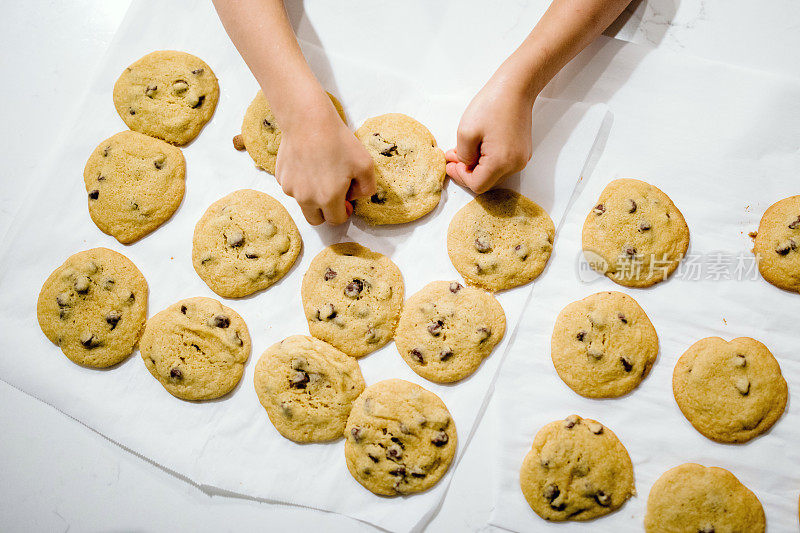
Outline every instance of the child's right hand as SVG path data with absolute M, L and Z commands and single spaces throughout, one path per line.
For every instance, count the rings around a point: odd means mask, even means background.
M 336 225 L 346 221 L 353 210 L 348 201 L 357 198 L 370 196 L 376 192 L 373 160 L 359 141 L 342 121 L 326 96 L 327 103 L 316 110 L 310 108 L 303 118 L 285 128 L 282 124 L 282 137 L 276 164 L 276 177 L 284 192 L 298 202 L 307 221 L 314 226 L 325 222 Z

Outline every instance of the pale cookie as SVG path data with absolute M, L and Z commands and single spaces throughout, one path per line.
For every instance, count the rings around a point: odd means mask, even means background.
M 123 244 L 131 243 L 150 233 L 171 217 L 181 203 L 185 188 L 185 160 L 181 150 L 165 142 L 134 131 L 124 131 L 104 140 L 92 153 L 84 169 L 84 178 L 91 218 L 102 231 L 114 237 Z
M 751 338 L 741 337 L 728 342 L 718 337 L 709 337 L 696 342 L 678 360 L 673 373 L 673 392 L 679 407 L 691 424 L 702 434 L 710 439 L 725 443 L 746 442 L 767 431 L 783 414 L 788 399 L 788 390 L 778 362 L 765 345 Z
M 548 214 L 539 206 L 523 195 L 508 189 L 495 189 L 480 195 L 457 212 L 450 223 L 447 236 L 448 254 L 453 265 L 469 284 L 495 291 L 512 288 L 532 281 L 542 273 L 551 254 L 555 232 L 554 224 Z
M 390 379 L 375 384 L 367 388 L 354 403 L 345 430 L 345 457 L 348 470 L 359 483 L 375 494 L 389 496 L 425 491 L 438 482 L 448 469 L 457 448 L 457 436 L 455 424 L 446 406 L 439 397 L 416 384 L 397 379 Z
M 729 471 L 716 467 L 707 467 L 692 463 L 686 463 L 668 470 L 653 484 L 648 499 L 644 525 L 646 533 L 764 533 L 766 526 L 765 514 L 758 498 Z
M 445 383 L 457 381 L 472 374 L 503 338 L 506 326 L 505 314 L 501 306 L 492 294 L 480 289 L 463 286 L 457 282 L 437 281 L 429 284 L 412 296 L 405 302 L 395 337 L 398 351 L 409 366 L 419 375 L 434 382 Z
M 148 319 L 140 344 L 140 351 L 146 367 L 170 394 L 185 400 L 206 400 L 218 398 L 230 392 L 239 382 L 251 349 L 251 341 L 246 324 L 236 312 L 213 299 L 202 297 L 196 297 L 180 301 Z
M 192 259 L 195 271 L 212 290 L 222 297 L 232 298 L 245 296 L 266 288 L 279 280 L 290 270 L 302 249 L 302 238 L 292 218 L 281 203 L 265 193 L 244 188 L 227 195 L 210 206 L 195 227 L 193 240 Z
M 180 51 L 157 51 L 146 55 L 125 69 L 114 86 L 113 99 L 117 112 L 130 129 L 179 145 L 185 144 L 194 139 L 213 115 L 219 98 L 219 86 L 216 76 L 207 64 L 197 57 Z
M 392 338 L 401 312 L 404 295 L 404 286 L 402 276 L 398 268 L 388 257 L 370 250 L 356 243 L 339 243 L 326 248 L 314 258 L 303 279 L 301 292 L 304 311 L 312 335 L 331 344 L 351 356 L 361 357 L 381 347 Z
M 667 195 L 653 185 L 634 179 L 617 179 L 608 184 L 584 222 L 582 237 L 584 255 L 592 268 L 605 275 L 618 284 L 631 287 L 647 287 L 664 280 L 675 270 L 687 251 L 689 240 L 689 230 L 682 214 Z
M 563 309 L 556 320 L 551 341 L 551 358 L 560 377 L 575 392 L 588 398 L 609 398 L 621 396 L 636 388 L 649 372 L 657 357 L 659 346 L 658 336 L 651 322 L 644 311 L 632 297 L 619 292 L 601 292 L 572 303 Z
M 103 368 L 117 364 L 129 356 L 142 333 L 147 315 L 148 286 L 140 271 L 127 257 L 106 248 L 95 248 L 72 255 L 46 279 L 38 298 L 37 316 L 41 329 L 50 341 L 59 346 L 65 355 L 75 363 L 92 367 Z
M 239 141 L 234 138 L 234 147 L 238 150 L 245 149 L 258 167 L 274 175 L 276 170 L 277 156 L 282 137 L 282 132 L 278 125 L 274 114 L 263 92 L 259 90 L 246 112 L 242 123 L 241 134 Z M 337 112 L 346 124 L 345 113 L 339 101 L 332 95 L 328 94 Z
M 580 521 L 593 519 L 607 514 L 621 507 L 635 492 L 632 462 L 626 449 L 611 430 L 596 421 L 572 415 L 563 420 L 549 423 L 538 432 L 534 439 L 532 448 L 525 457 L 520 472 L 520 484 L 523 494 L 531 508 L 543 519 L 553 521 L 575 520 Z
M 762 217 L 757 234 L 753 250 L 758 260 L 759 271 L 766 281 L 782 289 L 800 293 L 800 195 L 781 200 L 769 207 Z
M 318 442 L 341 438 L 354 400 L 364 391 L 365 383 L 356 360 L 324 342 L 312 337 L 296 335 L 287 338 L 267 349 L 259 360 L 255 368 L 254 383 L 259 400 L 267 412 L 270 420 L 281 435 L 296 442 Z
M 369 198 L 362 198 L 355 200 L 354 214 L 374 225 L 406 223 L 417 219 L 432 211 L 439 203 L 445 177 L 445 159 L 444 154 L 427 128 L 412 118 L 402 114 L 393 113 L 367 119 L 355 133 L 374 160 L 377 191 Z

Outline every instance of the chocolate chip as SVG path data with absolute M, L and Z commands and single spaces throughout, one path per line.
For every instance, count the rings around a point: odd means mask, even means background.
M 399 154 L 398 150 L 396 145 L 392 145 L 380 152 L 381 156 L 391 157 Z
M 387 459 L 395 461 L 399 461 L 402 458 L 403 454 L 401 447 L 395 444 L 388 447 L 386 455 Z
M 91 190 L 88 194 L 89 199 L 94 200 L 98 199 L 99 197 L 99 190 L 97 189 L 93 189 L 95 190 Z
M 244 237 L 243 233 L 239 230 L 234 229 L 227 234 L 226 239 L 228 246 L 233 247 L 238 247 L 243 245 L 244 241 Z
M 159 170 L 163 168 L 166 158 L 166 156 L 162 154 L 154 160 L 154 167 Z
M 111 310 L 106 316 L 105 319 L 107 323 L 111 326 L 111 330 L 115 329 L 119 321 L 121 320 L 122 316 L 120 312 L 115 310 Z
M 234 148 L 238 151 L 242 151 L 246 149 L 246 147 L 243 138 L 241 134 L 234 136 L 232 140 Z
M 783 243 L 775 250 L 779 255 L 783 256 L 787 255 L 790 251 L 794 250 L 798 247 L 796 243 L 793 239 L 789 239 Z
M 178 80 L 173 83 L 172 88 L 173 93 L 177 95 L 182 94 L 188 90 L 189 86 L 187 82 L 182 80 Z
M 245 257 L 249 259 L 255 259 L 259 257 L 258 253 L 257 253 L 253 251 L 248 251 L 246 252 L 245 253 Z
M 570 429 L 576 425 L 579 421 L 580 420 L 578 416 L 576 415 L 571 415 L 566 418 L 565 419 L 563 424 L 566 429 Z
M 383 191 L 378 191 L 370 197 L 370 201 L 373 203 L 378 204 L 382 204 L 386 202 L 386 193 Z
M 157 90 L 157 86 L 155 85 L 148 85 L 144 91 L 145 95 L 149 97 L 149 98 L 153 98 Z
M 301 389 L 305 389 L 309 381 L 309 377 L 308 373 L 299 370 L 295 370 L 289 377 L 290 387 L 295 388 Z
M 625 254 L 631 259 L 635 258 L 635 257 L 637 253 L 637 249 L 634 247 L 630 247 L 626 249 L 625 250 Z
M 636 212 L 637 208 L 637 204 L 633 199 L 629 199 L 628 202 L 629 207 L 627 211 L 631 214 Z
M 639 230 L 643 232 L 651 229 L 651 225 L 649 222 L 643 221 L 645 222 L 641 222 L 639 226 Z
M 202 95 L 198 97 L 197 102 L 192 105 L 191 104 L 191 108 L 195 109 L 200 107 L 203 103 L 205 98 L 205 95 Z
M 451 282 L 449 288 L 450 292 L 455 294 L 456 293 L 460 290 L 462 289 L 462 285 L 456 281 L 452 281 L 454 282 Z
M 85 293 L 89 291 L 90 285 L 90 281 L 88 277 L 81 275 L 76 278 L 73 285 L 76 292 L 81 293 Z
M 133 108 L 129 108 L 129 114 L 131 115 L 135 115 L 136 113 L 136 112 Z
M 593 212 L 597 215 L 602 215 L 606 210 L 604 204 L 600 203 L 594 207 Z
M 736 380 L 735 385 L 736 389 L 743 395 L 748 395 L 750 388 L 750 383 L 749 379 L 745 377 L 742 377 Z
M 191 73 L 195 75 L 201 75 L 204 71 L 204 69 L 202 68 L 197 68 L 199 69 L 192 70 Z
M 475 249 L 480 253 L 487 253 L 491 251 L 492 247 L 490 241 L 485 237 L 479 237 L 475 239 L 474 244 Z
M 431 441 L 436 447 L 441 447 L 447 444 L 449 440 L 447 433 L 441 430 Z
M 621 362 L 625 371 L 629 372 L 632 370 L 633 366 L 632 362 L 625 356 L 621 356 L 620 359 Z
M 227 315 L 217 314 L 210 318 L 207 322 L 209 326 L 214 327 L 223 328 L 228 328 L 230 324 L 230 319 Z
M 547 501 L 551 502 L 557 498 L 560 494 L 560 489 L 556 484 L 550 483 L 544 487 L 543 496 Z
M 430 323 L 427 327 L 428 332 L 433 336 L 436 337 L 440 335 L 444 324 L 442 320 L 437 320 Z
M 361 440 L 363 436 L 363 432 L 361 428 L 357 427 L 353 427 L 352 429 L 351 427 L 350 433 L 353 439 L 357 442 Z
M 93 348 L 99 345 L 100 343 L 96 336 L 89 332 L 82 334 L 80 340 L 81 344 L 86 348 Z
M 409 354 L 412 358 L 420 364 L 424 364 L 424 359 L 422 354 L 420 350 L 415 348 L 410 351 Z
M 397 476 L 405 476 L 406 474 L 406 469 L 403 467 L 398 467 L 398 468 L 391 470 L 388 472 L 390 475 Z
M 359 279 L 354 279 L 345 287 L 344 292 L 345 296 L 352 298 L 357 298 L 363 290 L 364 286 L 364 282 Z
M 425 471 L 421 468 L 419 467 L 415 467 L 411 469 L 410 474 L 412 477 L 421 478 L 425 477 L 427 475 Z
M 624 314 L 620 312 L 619 314 L 618 312 L 618 317 L 623 324 L 627 324 L 628 322 L 628 321 Z
M 444 347 L 440 352 L 439 357 L 440 361 L 446 361 L 449 359 L 454 355 L 452 350 L 448 347 Z
M 583 342 L 587 333 L 586 331 L 579 331 L 576 336 L 577 340 Z
M 187 314 L 187 307 L 186 305 L 182 305 L 180 309 L 180 312 L 185 315 Z
M 601 490 L 594 495 L 594 497 L 598 504 L 605 507 L 611 505 L 611 496 L 605 493 Z
M 698 529 L 698 533 L 715 533 L 716 531 L 714 526 L 710 524 L 707 524 Z
M 328 303 L 317 311 L 317 318 L 321 320 L 330 320 L 336 317 L 337 313 L 332 303 Z
M 103 157 L 107 157 L 110 150 L 110 146 L 108 146 L 104 148 L 102 154 Z M 99 177 L 98 179 L 100 179 Z
M 587 427 L 592 433 L 597 434 L 601 434 L 603 431 L 603 427 L 600 423 L 592 421 L 587 423 Z
M 526 260 L 529 255 L 529 248 L 525 243 L 519 244 L 514 247 L 515 254 L 522 260 Z
M 56 298 L 57 305 L 61 308 L 68 307 L 70 306 L 69 295 L 68 291 L 63 293 L 59 294 Z
M 738 367 L 745 367 L 747 362 L 746 360 L 746 356 L 741 354 L 737 355 L 733 358 L 733 364 Z
M 481 343 L 483 342 L 491 336 L 491 328 L 487 327 L 483 326 L 485 327 L 480 327 L 476 330 L 478 334 L 478 342 Z
M 324 277 L 324 281 L 329 281 L 337 276 L 337 272 L 328 267 L 325 272 Z
M 234 344 L 236 344 L 238 346 L 243 346 L 243 342 L 241 338 L 239 336 L 238 331 L 234 331 L 233 338 Z
M 176 379 L 182 379 L 183 377 L 182 371 L 177 367 L 175 367 L 170 370 L 170 377 Z
M 798 216 L 798 218 L 794 221 L 788 225 L 789 229 L 798 229 L 796 228 L 800 227 L 800 216 Z
M 368 455 L 369 459 L 373 461 L 374 463 L 378 463 L 380 461 L 380 457 L 376 456 L 371 453 L 366 454 Z

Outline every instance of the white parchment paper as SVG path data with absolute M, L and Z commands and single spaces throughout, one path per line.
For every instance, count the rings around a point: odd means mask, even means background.
M 357 221 L 340 227 L 308 227 L 294 201 L 282 194 L 272 175 L 257 170 L 248 155 L 234 151 L 230 139 L 239 131 L 243 113 L 258 88 L 225 34 L 209 1 L 160 2 L 141 0 L 133 4 L 95 80 L 88 84 L 78 118 L 57 147 L 5 240 L 0 271 L 0 378 L 53 406 L 118 443 L 207 490 L 313 507 L 345 514 L 391 530 L 407 530 L 426 521 L 446 493 L 449 476 L 425 494 L 387 500 L 369 493 L 352 479 L 344 465 L 342 443 L 299 445 L 278 436 L 258 401 L 251 381 L 255 361 L 266 348 L 288 335 L 308 333 L 300 302 L 300 281 L 312 258 L 327 244 L 351 239 L 390 256 L 404 274 L 407 297 L 432 280 L 458 278 L 446 255 L 446 228 L 453 214 L 472 197 L 452 183 L 446 187 L 439 208 L 416 223 L 394 227 L 370 228 Z M 193 226 L 212 202 L 241 187 L 260 189 L 281 200 L 299 225 L 305 250 L 287 276 L 266 291 L 240 300 L 222 300 L 245 318 L 253 340 L 253 351 L 240 385 L 223 399 L 195 404 L 172 398 L 146 370 L 137 352 L 114 369 L 94 370 L 73 365 L 40 333 L 35 314 L 36 297 L 45 277 L 74 252 L 101 245 L 124 253 L 141 269 L 150 286 L 150 316 L 181 298 L 202 295 L 220 299 L 197 277 L 190 262 Z M 111 92 L 116 79 L 127 64 L 156 49 L 180 49 L 203 57 L 220 79 L 221 97 L 214 117 L 195 141 L 183 149 L 187 160 L 187 188 L 182 205 L 169 222 L 137 243 L 125 247 L 98 230 L 89 219 L 82 173 L 88 154 L 104 139 L 125 128 L 112 106 Z M 557 223 L 562 217 L 608 113 L 605 105 L 587 105 L 544 99 L 535 106 L 534 162 L 523 175 L 507 182 L 543 206 Z M 469 95 L 428 97 L 411 81 L 325 54 L 309 45 L 305 53 L 325 87 L 340 98 L 354 128 L 368 117 L 387 112 L 404 112 L 427 124 L 445 150 L 454 144 L 456 127 Z M 509 335 L 474 376 L 453 386 L 428 383 L 408 369 L 392 343 L 360 361 L 367 384 L 393 376 L 417 382 L 442 397 L 457 423 L 460 453 L 466 447 L 531 286 L 498 294 L 507 316 Z
M 514 531 L 642 531 L 648 493 L 655 480 L 668 469 L 688 461 L 728 469 L 757 495 L 765 508 L 769 532 L 798 531 L 800 407 L 793 397 L 800 389 L 800 352 L 798 348 L 800 296 L 774 288 L 756 274 L 749 232 L 756 230 L 762 213 L 775 201 L 800 192 L 800 84 L 794 80 L 665 53 L 605 39 L 593 46 L 553 83 L 548 94 L 610 104 L 615 122 L 599 163 L 570 210 L 559 235 L 549 269 L 560 274 L 544 277 L 535 289 L 501 373 L 490 408 L 497 435 L 496 498 L 491 523 Z M 778 360 L 789 386 L 789 402 L 785 413 L 769 433 L 742 445 L 717 444 L 705 438 L 683 417 L 674 400 L 671 384 L 673 365 L 692 343 L 709 335 L 730 339 L 746 335 L 766 343 Z M 616 513 L 587 523 L 554 524 L 543 521 L 528 506 L 519 488 L 519 467 L 540 427 L 574 413 L 601 421 L 615 432 L 632 457 L 638 493 Z M 690 254 L 672 279 L 648 289 L 629 289 L 580 270 L 581 230 L 585 218 L 608 181 L 620 177 L 637 177 L 664 189 L 684 214 L 691 232 Z M 557 313 L 569 303 L 598 291 L 618 290 L 633 296 L 649 315 L 660 337 L 660 354 L 650 374 L 634 392 L 619 399 L 593 400 L 580 397 L 560 380 L 550 359 L 550 339 Z

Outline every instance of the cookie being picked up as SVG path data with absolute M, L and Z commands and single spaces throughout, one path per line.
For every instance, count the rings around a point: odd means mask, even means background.
M 445 157 L 429 130 L 411 117 L 396 112 L 367 119 L 355 133 L 373 159 L 374 163 L 377 191 L 370 198 L 360 198 L 354 201 L 354 214 L 372 225 L 399 224 L 413 221 L 432 211 L 439 203 L 445 178 Z
M 458 381 L 474 373 L 484 359 L 490 355 L 495 347 L 504 338 L 506 323 L 504 311 L 492 294 L 481 289 L 462 286 L 459 282 L 437 281 L 429 284 L 408 299 L 404 306 L 395 337 L 395 342 L 399 352 L 408 365 L 419 375 L 434 382 L 447 383 Z

